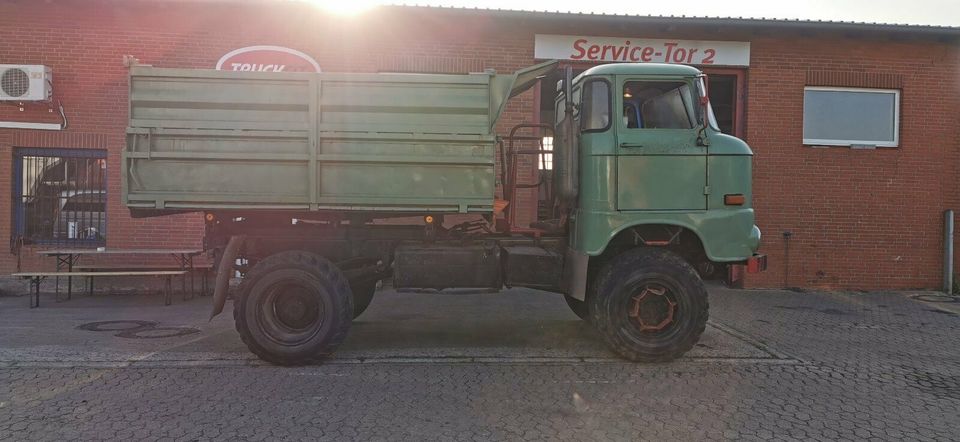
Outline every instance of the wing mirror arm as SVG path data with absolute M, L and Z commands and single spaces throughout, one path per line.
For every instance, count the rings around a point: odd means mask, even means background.
M 700 73 L 697 78 L 697 87 L 699 95 L 699 129 L 696 142 L 697 146 L 704 147 L 709 146 L 709 141 L 707 127 L 710 123 L 709 118 L 710 111 L 707 74 Z

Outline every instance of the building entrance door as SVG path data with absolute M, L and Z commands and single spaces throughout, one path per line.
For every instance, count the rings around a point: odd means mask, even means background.
M 745 71 L 738 69 L 721 69 L 701 68 L 708 76 L 708 88 L 710 100 L 718 125 L 722 132 L 743 139 L 745 135 L 744 128 L 744 104 Z

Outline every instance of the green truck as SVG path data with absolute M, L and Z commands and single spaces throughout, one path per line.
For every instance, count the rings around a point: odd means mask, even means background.
M 597 328 L 613 350 L 630 361 L 667 361 L 684 354 L 699 340 L 709 316 L 704 279 L 722 279 L 766 268 L 766 257 L 756 254 L 761 239 L 751 206 L 751 149 L 741 140 L 721 133 L 714 122 L 704 75 L 694 67 L 656 64 L 613 64 L 594 67 L 577 76 L 549 61 L 508 75 L 490 71 L 462 75 L 321 73 L 267 73 L 130 67 L 129 126 L 122 161 L 122 199 L 135 218 L 203 211 L 206 223 L 203 241 L 218 262 L 212 317 L 222 312 L 231 275 L 243 275 L 232 305 L 236 327 L 249 349 L 265 361 L 285 365 L 316 363 L 331 355 L 348 333 L 353 319 L 364 311 L 383 279 L 399 290 L 526 287 L 562 294 L 572 311 Z M 551 73 L 561 80 L 555 85 L 540 85 L 541 94 L 555 94 L 555 120 L 542 124 L 523 124 L 498 137 L 494 129 L 509 100 Z M 520 223 L 518 194 L 540 194 L 535 222 Z M 553 172 L 524 181 L 524 162 L 549 161 Z

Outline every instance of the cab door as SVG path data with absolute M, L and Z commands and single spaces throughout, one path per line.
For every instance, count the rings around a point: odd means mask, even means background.
M 670 80 L 626 77 L 618 79 L 618 106 L 614 108 L 617 130 L 617 209 L 623 211 L 677 210 L 707 210 L 707 148 L 697 145 L 698 126 L 695 111 L 696 90 L 688 79 Z

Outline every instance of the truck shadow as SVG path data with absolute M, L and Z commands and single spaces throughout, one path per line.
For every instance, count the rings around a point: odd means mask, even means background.
M 398 292 L 387 289 L 378 293 L 369 309 L 355 320 L 346 341 L 339 352 L 360 352 L 378 355 L 426 355 L 468 353 L 472 355 L 502 355 L 510 353 L 539 356 L 562 355 L 566 356 L 613 357 L 594 328 L 570 312 L 561 295 L 528 289 L 513 289 L 498 293 L 461 291 L 445 292 Z
M 504 320 L 472 321 L 453 323 L 442 321 L 419 320 L 411 318 L 404 320 L 367 321 L 356 322 L 344 347 L 375 349 L 462 347 L 487 348 L 512 348 L 571 349 L 584 346 L 604 346 L 601 338 L 588 323 L 578 320 L 533 320 L 522 322 Z

